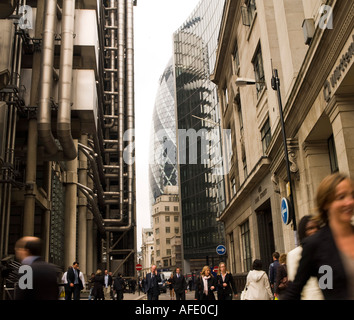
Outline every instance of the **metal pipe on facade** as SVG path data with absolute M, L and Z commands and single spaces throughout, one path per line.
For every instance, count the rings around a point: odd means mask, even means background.
M 57 130 L 58 138 L 63 149 L 64 156 L 69 160 L 73 160 L 77 157 L 77 153 L 71 131 L 71 99 L 72 79 L 73 57 L 74 30 L 75 12 L 75 0 L 63 0 L 62 19 L 62 28 L 61 32 L 62 38 L 61 42 L 60 63 L 59 95 L 59 104 L 57 122 Z
M 115 62 L 115 56 L 114 51 L 110 53 L 110 71 L 109 69 L 110 77 L 110 102 L 109 100 L 111 111 L 111 112 L 112 117 L 115 113 L 115 96 L 117 93 L 115 90 L 116 77 Z M 105 28 L 109 30 L 110 36 L 110 47 L 116 48 L 117 47 L 115 34 L 117 26 L 115 24 L 117 20 L 116 14 L 117 14 L 116 10 L 110 10 L 110 25 Z M 105 128 L 113 128 L 115 121 L 113 118 L 109 123 L 105 124 Z M 114 0 L 110 0 L 110 8 L 114 8 L 114 5 L 115 1 Z M 108 69 L 104 69 L 107 71 L 108 73 Z
M 55 32 L 55 25 L 57 10 L 57 0 L 47 0 L 46 3 L 43 31 L 42 52 L 42 61 L 40 91 L 38 115 L 38 135 L 45 147 L 46 152 L 50 155 L 55 155 L 59 150 L 52 133 L 51 124 L 51 100 L 50 102 L 51 95 L 53 75 L 54 48 Z
M 134 41 L 133 34 L 134 36 L 133 27 L 133 1 L 127 1 L 127 109 L 128 139 L 130 146 L 134 139 L 134 130 L 135 126 L 134 115 Z M 131 160 L 128 166 L 128 209 L 129 223 L 126 228 L 130 228 L 132 226 L 133 216 L 135 216 L 134 211 L 134 182 L 135 162 Z M 132 152 L 134 150 L 129 150 Z
M 118 183 L 120 195 L 119 206 L 120 220 L 123 216 L 124 198 L 124 162 L 123 157 L 124 147 L 124 143 L 123 139 L 125 126 L 124 125 L 124 105 L 125 101 L 124 97 L 125 89 L 125 47 L 125 42 L 126 18 L 125 20 L 126 12 L 126 0 L 118 0 L 118 90 L 119 94 L 118 99 L 118 140 L 119 174 L 119 183 Z
M 94 181 L 97 191 L 99 202 L 102 207 L 104 204 L 104 195 L 102 186 L 100 182 L 100 178 L 94 152 L 92 149 L 84 145 L 85 144 L 78 143 L 78 147 L 81 153 L 86 156 L 86 157 L 89 161 L 91 166 L 94 179 Z

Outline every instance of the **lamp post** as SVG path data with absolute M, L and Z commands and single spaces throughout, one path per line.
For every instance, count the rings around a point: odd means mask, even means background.
M 289 194 L 290 210 L 290 216 L 293 222 L 293 228 L 295 235 L 295 244 L 297 247 L 297 238 L 296 234 L 297 226 L 296 222 L 295 209 L 293 195 L 293 189 L 291 177 L 289 156 L 288 155 L 288 148 L 286 136 L 285 126 L 282 103 L 280 88 L 280 81 L 278 75 L 278 70 L 273 68 L 273 73 L 271 81 L 272 89 L 277 92 L 280 120 L 285 157 L 286 165 L 287 178 L 289 182 L 290 196 Z M 261 81 L 256 81 L 252 79 L 238 78 L 236 81 L 236 85 L 239 86 L 253 85 L 257 83 L 265 84 Z
M 284 120 L 282 102 L 280 88 L 280 80 L 278 76 L 278 70 L 273 68 L 273 73 L 271 83 L 273 90 L 277 91 L 278 103 L 279 107 L 280 121 L 282 132 L 283 141 L 285 156 L 287 176 L 289 183 L 290 194 L 289 197 L 291 209 L 290 210 L 293 223 L 293 229 L 295 233 L 295 243 L 297 246 L 297 239 L 296 234 L 297 228 L 295 212 L 295 208 L 293 196 L 293 189 L 290 168 L 290 163 L 288 153 L 288 148 L 286 136 L 285 124 Z

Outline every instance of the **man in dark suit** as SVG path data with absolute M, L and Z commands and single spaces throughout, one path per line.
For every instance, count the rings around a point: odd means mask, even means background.
M 151 272 L 146 275 L 145 288 L 145 292 L 147 295 L 148 300 L 158 300 L 160 292 L 158 283 L 161 282 L 161 278 L 157 271 L 157 269 L 156 265 L 152 265 L 151 268 Z
M 16 242 L 15 247 L 16 258 L 21 261 L 23 267 L 24 265 L 26 270 L 22 275 L 21 268 L 19 274 L 20 278 L 15 290 L 15 300 L 58 300 L 59 294 L 58 278 L 59 274 L 59 269 L 54 265 L 46 262 L 42 260 L 41 255 L 42 243 L 40 239 L 36 237 L 31 237 L 27 236 L 20 239 Z
M 71 300 L 72 294 L 74 300 L 80 300 L 80 293 L 83 288 L 83 284 L 81 278 L 80 280 L 80 275 L 79 264 L 76 260 L 73 264 L 73 266 L 68 269 L 67 274 L 67 288 L 65 298 L 65 300 Z
M 172 282 L 173 286 L 176 296 L 176 300 L 186 300 L 187 287 L 187 283 L 185 277 L 180 272 L 180 268 L 176 268 L 176 273 L 173 277 Z

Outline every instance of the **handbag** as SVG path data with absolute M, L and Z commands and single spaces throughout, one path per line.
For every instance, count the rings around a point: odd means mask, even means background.
M 248 288 L 247 289 L 247 284 L 246 284 L 242 292 L 241 291 L 240 300 L 246 300 L 246 296 Z
M 282 278 L 278 286 L 278 289 L 283 290 L 287 288 L 288 286 L 288 277 L 283 277 L 285 278 Z

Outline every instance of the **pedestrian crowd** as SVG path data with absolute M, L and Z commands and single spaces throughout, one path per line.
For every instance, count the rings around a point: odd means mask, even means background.
M 327 299 L 354 300 L 354 228 L 353 224 L 354 202 L 354 185 L 352 179 L 340 173 L 336 173 L 327 177 L 320 183 L 316 197 L 318 215 L 314 217 L 306 215 L 302 217 L 298 225 L 298 234 L 299 246 L 286 254 L 273 253 L 272 257 L 273 261 L 266 272 L 261 260 L 257 259 L 253 261 L 252 270 L 247 274 L 246 283 L 240 295 L 240 300 L 286 300 L 290 299 L 317 300 Z M 59 288 L 57 267 L 41 259 L 41 239 L 34 237 L 24 237 L 17 241 L 15 247 L 16 257 L 22 264 L 31 266 L 33 273 L 33 282 L 31 288 L 18 286 L 15 289 L 15 299 L 43 300 L 54 300 L 58 299 Z M 209 266 L 204 266 L 194 284 L 195 300 L 230 300 L 238 298 L 238 293 L 233 276 L 227 269 L 226 264 L 222 262 L 219 266 L 218 273 L 214 275 Z M 88 279 L 89 300 L 123 300 L 126 282 L 120 273 L 114 280 L 111 272 L 98 270 Z M 61 294 L 67 300 L 79 300 L 81 291 L 86 287 L 85 279 L 79 267 L 79 262 L 75 261 L 61 277 L 63 288 Z M 158 300 L 160 293 L 161 276 L 157 269 L 156 265 L 152 265 L 151 270 L 144 278 L 138 280 L 138 289 L 144 292 L 149 300 Z M 177 268 L 166 282 L 170 290 L 170 299 L 185 300 L 188 286 L 186 278 L 181 272 L 181 268 Z M 135 291 L 136 283 L 130 280 L 130 290 Z

